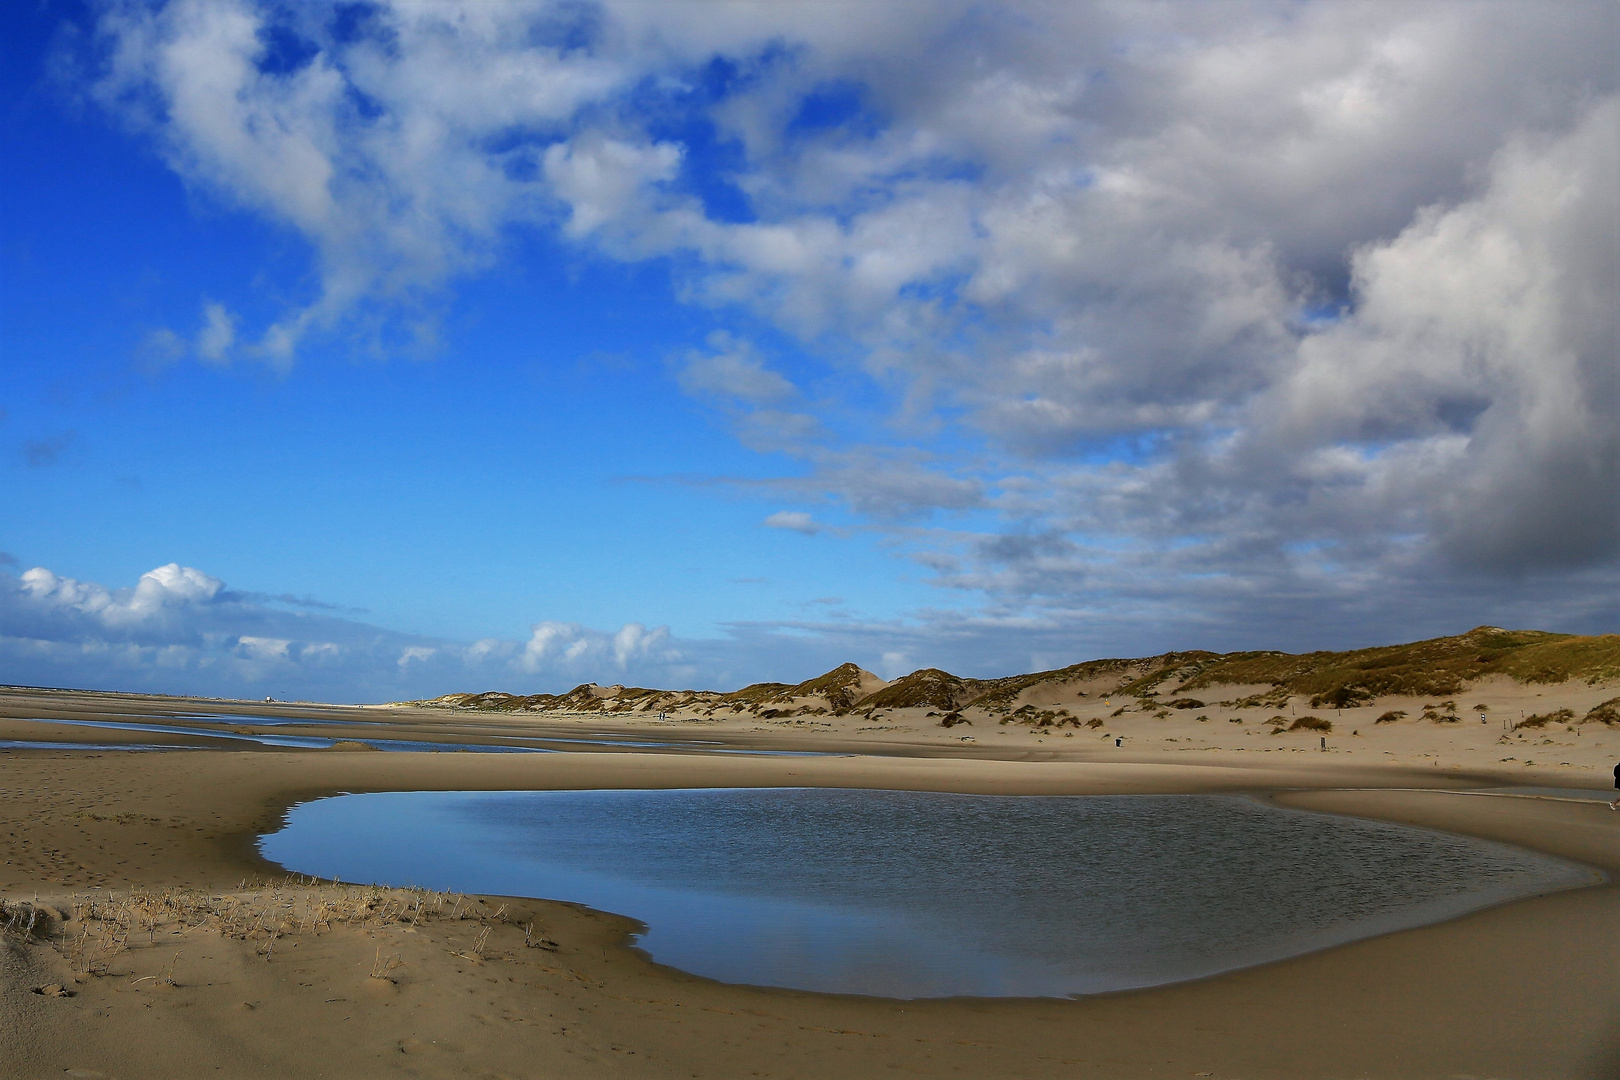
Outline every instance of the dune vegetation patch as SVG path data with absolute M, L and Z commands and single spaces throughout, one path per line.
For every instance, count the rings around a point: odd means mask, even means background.
M 1615 697 L 1601 703 L 1593 708 L 1582 718 L 1581 723 L 1597 722 L 1612 726 L 1620 726 L 1620 697 Z
M 1513 725 L 1514 729 L 1539 729 L 1555 723 L 1572 724 L 1577 716 L 1572 709 L 1566 707 L 1553 710 L 1543 714 L 1534 714 Z
M 967 681 L 939 669 L 930 668 L 916 671 L 861 699 L 861 706 L 892 708 L 923 707 L 955 710 L 961 705 L 977 696 L 975 688 Z
M 1425 704 L 1421 719 L 1436 723 L 1457 723 L 1460 719 L 1456 702 L 1449 700 L 1437 705 Z
M 1368 704 L 1375 700 L 1376 694 L 1364 686 L 1356 685 L 1341 685 L 1325 693 L 1313 695 L 1310 699 L 1310 706 L 1314 708 L 1353 708 Z

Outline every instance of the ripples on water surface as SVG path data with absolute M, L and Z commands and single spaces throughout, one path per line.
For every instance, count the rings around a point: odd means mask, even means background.
M 284 830 L 260 840 L 265 856 L 299 873 L 438 889 L 568 900 L 635 917 L 649 927 L 637 943 L 660 962 L 723 981 L 903 997 L 963 995 L 1051 996 L 1114 990 L 1198 977 L 1436 920 L 1513 898 L 1594 882 L 1595 871 L 1513 847 L 1403 826 L 1281 809 L 1236 796 L 982 796 L 834 789 L 707 790 L 365 794 L 324 799 L 293 809 Z

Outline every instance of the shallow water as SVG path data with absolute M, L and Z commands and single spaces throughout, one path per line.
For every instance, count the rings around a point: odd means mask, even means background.
M 551 737 L 539 734 L 523 736 L 481 736 L 485 739 L 504 739 L 508 741 L 454 742 L 379 738 L 366 735 L 333 737 L 211 730 L 177 724 L 56 718 L 29 718 L 29 722 L 188 736 L 206 740 L 217 739 L 253 742 L 263 745 L 308 749 L 328 749 L 338 741 L 359 742 L 381 751 L 412 752 L 553 753 L 566 746 L 625 747 L 636 749 L 667 749 L 720 754 L 801 757 L 847 756 L 837 752 L 726 748 L 705 740 L 683 741 L 651 741 L 607 735 L 587 737 Z M 264 722 L 269 726 L 305 723 L 287 718 L 277 718 Z M 178 746 L 130 746 L 126 749 L 174 749 Z M 314 724 L 333 722 L 310 721 Z
M 1620 793 L 1614 790 L 1606 789 L 1510 785 L 1477 789 L 1488 794 L 1598 801 L 1608 802 Z
M 434 752 L 541 753 L 555 752 L 542 747 L 493 744 L 386 739 L 358 736 L 340 739 L 327 737 L 203 730 L 181 725 L 53 718 L 47 719 L 34 718 L 29 722 L 95 728 L 181 735 L 206 740 L 246 741 L 271 746 L 307 749 L 328 749 L 340 741 L 363 743 L 377 750 L 403 752 Z M 182 749 L 186 747 L 164 746 L 163 749 Z
M 1281 809 L 1236 796 L 1000 797 L 834 789 L 707 790 L 365 794 L 319 800 L 291 810 L 284 830 L 260 839 L 262 854 L 292 871 L 346 880 L 568 900 L 635 917 L 648 927 L 637 943 L 661 963 L 725 981 L 899 997 L 967 995 L 1055 996 L 1122 989 L 1194 978 L 1449 917 L 1514 898 L 1596 882 L 1596 871 L 1516 848 L 1409 827 Z
M 169 719 L 188 722 L 217 723 L 264 726 L 382 726 L 386 721 L 343 718 L 321 718 L 286 716 L 269 714 L 247 713 L 178 712 L 164 715 Z

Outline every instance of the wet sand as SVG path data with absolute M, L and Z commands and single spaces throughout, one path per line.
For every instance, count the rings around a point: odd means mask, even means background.
M 289 804 L 342 791 L 711 786 L 851 786 L 990 793 L 1254 792 L 1295 807 L 1410 823 L 1519 844 L 1620 874 L 1620 818 L 1598 802 L 1469 794 L 1460 789 L 1498 783 L 1605 784 L 1607 776 L 1387 765 L 1351 755 L 1144 751 L 1130 759 L 1060 760 L 1049 746 L 989 747 L 893 738 L 848 756 L 793 757 L 602 749 L 537 755 L 286 751 L 249 747 L 176 752 L 0 750 L 0 897 L 68 909 L 93 897 L 127 898 L 132 891 L 207 898 L 217 911 L 262 912 L 257 930 L 228 937 L 220 924 L 141 923 L 119 948 L 73 950 L 107 925 L 80 918 L 31 943 L 11 934 L 0 949 L 0 1073 L 22 1077 L 101 1076 L 855 1077 L 899 1075 L 1045 1077 L 1617 1077 L 1620 1069 L 1620 889 L 1613 884 L 1532 898 L 1455 920 L 1196 982 L 1075 1000 L 890 1001 L 718 984 L 656 965 L 629 946 L 630 921 L 564 904 L 490 899 L 410 926 L 378 916 L 281 932 L 264 952 L 275 904 L 336 904 L 344 891 L 302 884 L 276 897 L 243 881 L 277 876 L 257 858 L 254 838 L 277 827 Z M 383 710 L 310 710 L 309 719 L 382 720 L 388 737 L 465 736 L 471 723 L 506 729 L 503 718 L 416 717 Z M 174 710 L 174 699 L 29 699 L 2 703 L 10 716 Z M 816 733 L 704 731 L 728 749 L 857 749 Z M 81 728 L 79 742 L 154 741 L 155 736 Z M 40 725 L 0 721 L 0 738 L 39 738 Z

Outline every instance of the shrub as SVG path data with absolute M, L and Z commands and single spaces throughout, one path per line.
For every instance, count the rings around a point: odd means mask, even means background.
M 1324 693 L 1315 695 L 1310 700 L 1310 706 L 1314 708 L 1326 707 L 1339 708 L 1351 708 L 1370 703 L 1375 699 L 1375 695 L 1365 687 L 1357 685 L 1343 685 L 1332 689 Z
M 1581 723 L 1600 722 L 1610 726 L 1620 725 L 1620 697 L 1616 697 L 1599 704 L 1587 713 L 1582 719 Z
M 959 724 L 971 726 L 971 722 L 962 716 L 959 711 L 953 711 L 942 716 L 940 723 L 944 728 L 949 728 Z
M 1086 722 L 1089 728 L 1099 728 L 1104 726 L 1104 721 L 1100 718 L 1095 717 Z
M 1290 726 L 1288 730 L 1305 730 L 1323 732 L 1332 732 L 1332 722 L 1313 716 L 1297 717 Z
M 1375 720 L 1375 724 L 1394 723 L 1406 717 L 1407 713 L 1401 710 L 1391 710 L 1382 714 Z
M 1174 699 L 1167 703 L 1170 708 L 1181 709 L 1200 709 L 1206 707 L 1205 703 L 1199 700 L 1189 697 Z
M 1513 729 L 1538 729 L 1546 727 L 1550 723 L 1571 723 L 1576 718 L 1573 710 L 1566 707 L 1557 709 L 1545 714 L 1534 714 L 1515 724 Z

